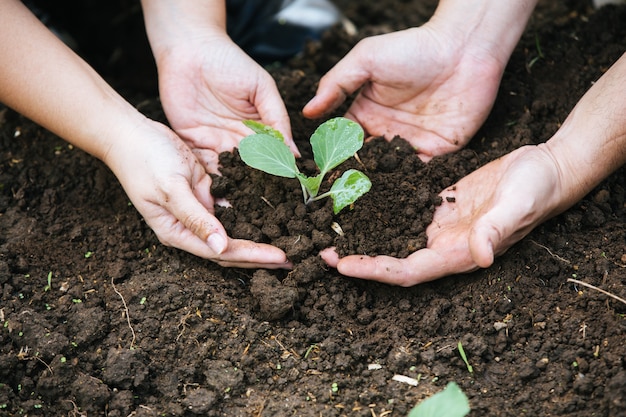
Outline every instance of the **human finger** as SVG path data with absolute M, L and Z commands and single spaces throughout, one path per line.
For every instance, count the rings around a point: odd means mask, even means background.
M 364 84 L 368 81 L 371 75 L 361 63 L 361 59 L 358 51 L 363 48 L 357 49 L 358 45 L 340 61 L 327 73 L 321 78 L 315 95 L 304 107 L 302 112 L 305 117 L 313 119 L 322 117 L 336 109 L 345 101 L 348 96 L 356 91 Z
M 259 91 L 255 98 L 255 103 L 256 109 L 260 116 L 262 122 L 267 125 L 271 126 L 283 134 L 285 138 L 285 142 L 293 152 L 296 157 L 300 157 L 301 155 L 293 140 L 290 121 L 285 105 L 273 80 L 271 82 L 267 82 L 259 86 Z
M 154 218 L 157 224 L 151 226 L 158 234 L 164 244 L 181 248 L 203 258 L 212 258 L 218 256 L 226 250 L 228 245 L 228 238 L 225 230 L 220 222 L 209 210 L 212 206 L 212 198 L 210 194 L 210 177 L 202 171 L 203 180 L 193 182 L 196 195 L 187 182 L 174 183 L 167 194 L 161 210 L 166 212 L 156 213 L 152 216 L 148 215 L 147 220 L 150 224 L 150 218 Z
M 220 265 L 226 267 L 253 268 L 278 269 L 292 269 L 293 263 L 287 259 L 286 254 L 281 250 L 270 245 L 239 239 L 230 239 L 228 245 L 228 250 L 220 255 L 216 262 Z
M 414 253 L 410 258 L 400 259 L 382 255 L 374 257 L 362 255 L 352 255 L 340 258 L 333 249 L 328 249 L 321 252 L 321 257 L 329 266 L 334 267 L 343 275 L 356 278 L 376 281 L 388 284 L 406 287 L 436 279 L 444 276 L 449 268 L 444 268 L 445 263 L 436 252 L 426 249 Z

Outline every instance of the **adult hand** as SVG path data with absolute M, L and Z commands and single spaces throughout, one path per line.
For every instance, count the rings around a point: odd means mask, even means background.
M 376 257 L 350 256 L 340 259 L 332 249 L 325 250 L 322 255 L 326 262 L 346 275 L 406 286 L 490 266 L 496 256 L 502 254 L 540 223 L 572 206 L 611 173 L 626 162 L 626 119 L 623 111 L 626 107 L 626 96 L 621 88 L 626 78 L 626 53 L 590 88 L 577 104 L 557 132 L 544 144 L 522 147 L 482 167 L 460 180 L 457 184 L 442 192 L 444 204 L 436 209 L 432 223 L 427 229 L 428 240 L 427 247 L 414 253 L 404 260 L 383 256 Z M 448 202 L 446 197 L 452 198 L 455 202 Z
M 189 146 L 209 172 L 216 172 L 218 153 L 225 151 L 232 151 L 242 138 L 253 132 L 241 122 L 247 119 L 260 121 L 284 133 L 287 143 L 298 157 L 298 151 L 291 137 L 290 123 L 286 109 L 273 78 L 228 38 L 225 34 L 213 34 L 191 39 L 183 45 L 179 45 L 159 60 L 158 68 L 160 96 L 167 119 L 174 130 Z
M 391 137 L 398 135 L 409 141 L 415 148 L 422 159 L 426 161 L 433 157 L 460 149 L 468 142 L 488 116 L 496 96 L 504 65 L 485 50 L 467 46 L 445 30 L 440 30 L 435 23 L 428 23 L 421 27 L 363 39 L 333 68 L 321 79 L 316 95 L 303 109 L 303 114 L 310 118 L 317 118 L 337 108 L 351 94 L 360 89 L 358 94 L 347 111 L 346 116 L 360 123 L 369 135 Z
M 492 265 L 495 256 L 502 254 L 531 231 L 537 225 L 568 207 L 578 195 L 572 196 L 570 191 L 564 188 L 560 168 L 551 151 L 544 145 L 523 147 L 478 169 L 441 193 L 444 202 L 435 212 L 432 224 L 427 229 L 428 239 L 427 248 L 417 251 L 403 260 L 386 256 L 371 257 L 356 255 L 339 258 L 333 249 L 327 249 L 321 253 L 325 261 L 344 275 L 383 282 L 395 285 L 410 286 L 442 277 L 471 271 Z
M 270 245 L 228 238 L 223 227 L 213 213 L 213 199 L 210 193 L 211 179 L 204 168 L 194 156 L 187 145 L 170 130 L 162 125 L 147 119 L 142 125 L 132 131 L 132 140 L 118 141 L 103 158 L 117 176 L 132 202 L 163 244 L 181 249 L 203 258 L 209 259 L 224 267 L 267 268 L 292 268 L 283 251 Z

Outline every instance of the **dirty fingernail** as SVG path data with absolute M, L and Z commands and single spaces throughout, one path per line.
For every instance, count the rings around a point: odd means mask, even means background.
M 208 237 L 207 242 L 208 246 L 215 252 L 218 254 L 220 254 L 225 250 L 226 246 L 226 242 L 224 238 L 218 233 L 213 233 Z

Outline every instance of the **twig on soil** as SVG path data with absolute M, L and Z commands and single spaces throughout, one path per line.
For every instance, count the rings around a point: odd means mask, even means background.
M 287 354 L 293 355 L 297 360 L 301 359 L 301 357 L 295 350 L 291 349 L 287 349 L 280 341 L 277 337 L 273 336 L 271 337 L 283 350 L 283 355 L 289 355 Z
M 261 199 L 270 207 L 275 210 L 275 208 L 269 200 L 263 196 L 261 196 Z
M 575 283 L 595 290 L 600 292 L 625 304 L 626 304 L 626 299 L 624 299 L 597 287 L 579 280 L 571 278 L 568 278 L 567 281 Z
M 547 247 L 533 240 L 531 240 L 529 241 L 540 247 L 546 250 L 550 255 L 556 259 L 561 261 L 567 264 L 570 264 L 570 261 L 559 256 L 555 254 Z
M 388 410 L 389 411 L 384 411 L 379 415 L 377 415 L 373 408 L 370 408 L 370 412 L 372 416 L 373 417 L 384 417 L 390 414 L 391 414 L 392 411 Z
M 258 410 L 256 412 L 255 416 L 257 417 L 261 417 L 266 403 L 266 399 L 264 399 L 261 403 Z
M 35 355 L 36 356 L 29 355 L 29 350 L 30 350 L 28 346 L 24 347 L 21 347 L 20 350 L 16 356 L 17 356 L 18 360 L 36 360 L 40 362 L 46 366 L 50 373 L 51 375 L 53 371 L 51 367 L 44 361 L 39 357 Z
M 123 304 L 127 321 L 128 326 L 132 334 L 132 338 L 130 344 L 129 349 L 134 349 L 134 345 L 136 340 L 136 335 L 133 328 L 130 320 L 130 316 L 128 307 L 126 302 L 123 296 L 117 289 L 114 283 L 114 278 L 111 278 L 111 284 L 114 291 L 121 299 Z
M 177 327 L 181 330 L 180 331 L 175 340 L 177 343 L 179 340 L 183 335 L 187 327 L 187 319 L 193 317 L 192 313 L 188 312 L 182 317 L 181 318 Z
M 68 400 L 63 400 L 69 402 L 72 404 L 73 408 L 68 415 L 68 417 L 87 417 L 87 414 L 84 414 L 80 412 L 80 410 L 74 401 Z
M 363 169 L 367 171 L 367 167 L 365 165 L 361 160 L 358 154 L 359 153 L 356 153 L 353 155 L 356 161 L 361 165 Z
M 447 349 L 451 349 L 454 347 L 451 345 L 446 345 L 442 347 L 441 347 L 436 350 L 436 353 L 439 353 Z

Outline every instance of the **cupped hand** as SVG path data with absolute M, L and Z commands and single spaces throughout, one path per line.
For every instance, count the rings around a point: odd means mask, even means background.
M 254 133 L 241 122 L 248 119 L 264 123 L 282 132 L 295 155 L 300 156 L 291 136 L 290 121 L 284 104 L 273 78 L 224 34 L 212 34 L 204 37 L 198 36 L 164 54 L 158 61 L 159 89 L 163 108 L 171 127 L 189 146 L 209 171 L 214 172 L 216 167 L 215 155 L 225 151 L 232 151 L 243 137 Z
M 432 223 L 427 229 L 428 240 L 427 248 L 419 250 L 403 260 L 386 256 L 371 257 L 352 255 L 340 259 L 334 249 L 327 249 L 322 252 L 323 259 L 332 267 L 336 267 L 342 275 L 378 281 L 401 286 L 409 286 L 451 275 L 467 272 L 490 266 L 496 257 L 506 251 L 539 224 L 563 210 L 573 201 L 563 188 L 562 171 L 550 151 L 543 145 L 520 148 L 478 169 L 441 193 L 444 203 L 436 209 Z
M 132 140 L 121 140 L 112 147 L 103 159 L 116 175 L 133 204 L 164 245 L 175 247 L 227 267 L 260 268 L 292 268 L 283 251 L 270 245 L 229 238 L 220 222 L 214 215 L 213 206 L 214 202 L 210 192 L 211 178 L 186 144 L 168 128 L 160 124 L 146 119 L 131 132 Z
M 415 148 L 422 159 L 426 161 L 437 155 L 453 152 L 465 146 L 486 119 L 493 105 L 503 70 L 503 64 L 484 50 L 470 46 L 428 23 L 420 27 L 363 39 L 333 68 L 321 79 L 316 95 L 303 109 L 303 114 L 311 119 L 321 117 L 337 108 L 351 94 L 360 89 L 345 116 L 359 122 L 369 135 L 391 138 L 397 134 L 409 141 Z

